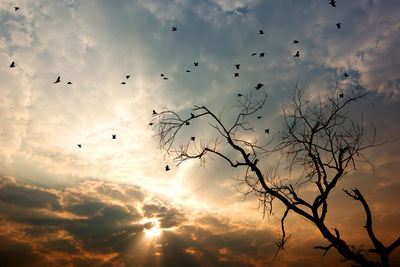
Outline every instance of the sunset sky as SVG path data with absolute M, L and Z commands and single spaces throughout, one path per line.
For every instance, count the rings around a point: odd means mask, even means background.
M 356 247 L 367 249 L 372 247 L 364 227 L 365 215 L 360 204 L 347 196 L 342 189 L 359 188 L 372 208 L 375 232 L 387 245 L 400 235 L 400 141 L 393 141 L 400 136 L 400 0 L 337 0 L 336 7 L 330 5 L 328 0 L 26 0 L 0 0 L 0 263 L 7 266 L 350 266 L 333 248 L 325 255 L 312 247 L 328 245 L 321 234 L 308 222 L 292 212 L 287 219 L 286 230 L 290 237 L 286 250 L 273 259 L 281 232 L 279 218 L 283 206 L 277 205 L 275 215 L 263 217 L 256 198 L 245 196 L 236 189 L 243 170 L 231 168 L 226 162 L 215 157 L 208 158 L 205 167 L 196 159 L 177 166 L 172 157 L 159 149 L 154 130 L 149 125 L 153 118 L 152 111 L 167 109 L 188 115 L 194 105 L 205 105 L 227 120 L 237 111 L 237 94 L 255 92 L 254 86 L 263 82 L 268 98 L 263 109 L 251 121 L 259 141 L 274 143 L 282 127 L 282 107 L 288 100 L 288 92 L 297 85 L 313 96 L 323 96 L 334 89 L 346 95 L 355 90 L 369 93 L 366 98 L 351 107 L 351 116 L 363 122 L 368 132 L 376 128 L 378 142 L 392 141 L 365 153 L 371 164 L 360 164 L 355 172 L 348 174 L 336 188 L 329 203 L 328 226 L 339 228 L 345 240 Z M 189 126 L 184 134 L 206 139 L 216 134 L 215 129 L 201 122 Z M 261 162 L 266 168 L 280 157 L 277 152 Z M 391 255 L 393 265 L 400 264 L 400 249 Z M 269 136 L 264 133 L 265 127 L 270 129 Z M 59 75 L 62 82 L 54 84 Z M 281 176 L 289 175 L 283 168 Z M 300 57 L 292 57 L 299 50 Z M 167 163 L 171 170 L 165 171 Z

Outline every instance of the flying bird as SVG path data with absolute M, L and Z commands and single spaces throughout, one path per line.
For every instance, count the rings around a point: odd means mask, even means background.
M 265 133 L 269 134 L 270 132 L 270 130 L 269 129 L 265 129 Z
M 349 74 L 345 72 L 344 74 L 344 78 L 345 76 L 346 78 L 349 77 Z
M 15 62 L 13 61 L 10 65 L 9 67 L 12 68 L 16 67 L 15 66 Z
M 261 119 L 263 117 L 261 116 L 257 116 L 257 119 Z
M 328 3 L 333 7 L 336 7 L 336 1 L 332 0 Z
M 125 85 L 127 83 L 125 82 L 121 82 L 122 85 Z
M 341 23 L 337 23 L 336 26 L 339 30 L 341 27 Z
M 195 141 L 195 137 L 193 135 L 191 138 L 192 141 Z
M 240 64 L 236 64 L 235 66 L 237 70 L 238 69 L 240 68 Z
M 67 82 L 68 85 L 71 85 L 73 83 L 71 82 Z
M 260 57 L 264 57 L 265 53 L 260 53 Z
M 17 11 L 21 8 L 18 7 L 14 7 L 14 10 Z
M 169 171 L 170 169 L 168 165 L 165 166 L 165 171 Z
M 131 75 L 126 75 L 126 77 L 125 75 L 126 79 L 129 79 Z
M 240 93 L 238 93 L 237 96 L 240 97 L 243 95 Z
M 176 31 L 177 29 L 177 27 L 173 26 L 172 27 L 172 31 Z
M 165 76 L 162 72 L 160 76 L 163 77 Z
M 80 149 L 82 146 L 81 144 L 77 144 L 77 145 Z
M 264 34 L 263 30 L 259 30 L 259 34 L 261 35 Z
M 167 77 L 163 77 L 164 80 L 168 80 L 168 78 Z
M 234 73 L 234 77 L 239 77 L 239 73 Z
M 200 64 L 198 62 L 194 62 L 194 66 L 198 66 Z
M 152 122 L 150 122 L 149 125 L 151 126 L 155 123 Z
M 61 81 L 60 76 L 58 76 L 56 80 L 53 84 L 60 83 Z
M 264 84 L 260 83 L 258 83 L 255 87 L 256 90 L 258 90 L 264 86 Z
M 295 44 L 298 44 L 300 42 L 297 40 L 293 40 L 294 45 Z
M 112 134 L 112 139 L 116 139 L 116 134 Z
M 190 70 L 186 70 L 187 73 L 192 72 Z
M 294 56 L 295 57 L 299 57 L 300 55 L 298 50 Z
M 254 56 L 258 53 L 252 53 L 251 56 Z

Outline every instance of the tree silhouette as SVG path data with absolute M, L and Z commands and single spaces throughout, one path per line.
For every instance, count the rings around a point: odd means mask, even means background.
M 346 96 L 333 91 L 325 97 L 306 96 L 306 91 L 296 86 L 290 93 L 288 104 L 283 106 L 283 126 L 274 143 L 258 144 L 257 140 L 250 141 L 243 137 L 246 132 L 256 133 L 251 123 L 255 113 L 263 108 L 268 96 L 264 90 L 261 95 L 245 94 L 238 99 L 240 110 L 230 123 L 223 120 L 221 114 L 216 114 L 205 106 L 195 106 L 191 114 L 184 116 L 170 110 L 165 110 L 154 115 L 153 125 L 160 148 L 173 156 L 178 165 L 186 160 L 199 159 L 203 165 L 208 155 L 215 155 L 223 159 L 233 168 L 243 168 L 243 174 L 239 180 L 246 187 L 245 195 L 257 195 L 265 216 L 273 213 L 275 201 L 281 202 L 285 208 L 280 219 L 282 235 L 278 243 L 277 253 L 284 248 L 289 237 L 285 230 L 285 220 L 290 211 L 297 214 L 314 225 L 328 242 L 328 246 L 317 246 L 313 248 L 324 250 L 324 255 L 333 247 L 346 259 L 362 266 L 377 266 L 370 258 L 369 253 L 379 254 L 381 266 L 389 266 L 389 254 L 400 245 L 400 237 L 388 246 L 383 245 L 374 234 L 370 209 L 365 198 L 357 188 L 344 191 L 347 195 L 361 203 L 366 215 L 365 229 L 374 247 L 367 251 L 356 249 L 341 238 L 339 229 L 327 225 L 325 220 L 328 209 L 329 195 L 343 178 L 356 169 L 360 162 L 369 162 L 363 153 L 367 149 L 378 145 L 375 141 L 375 130 L 373 126 L 370 137 L 364 130 L 362 118 L 358 124 L 349 113 L 349 105 L 365 97 L 367 94 L 356 91 Z M 210 125 L 215 131 L 215 136 L 207 141 L 202 140 L 194 142 L 189 140 L 178 144 L 185 129 L 191 120 L 207 119 Z M 264 171 L 258 161 L 275 153 L 279 153 L 292 170 L 302 170 L 291 177 L 281 178 L 278 163 Z M 302 196 L 300 187 L 307 184 L 316 186 L 316 194 L 306 199 Z M 228 146 L 218 146 L 224 141 Z

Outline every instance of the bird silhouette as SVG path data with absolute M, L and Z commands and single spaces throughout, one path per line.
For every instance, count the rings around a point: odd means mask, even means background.
M 259 34 L 261 35 L 264 34 L 263 30 L 259 30 Z
M 240 68 L 240 64 L 236 64 L 235 66 L 237 70 L 238 69 Z
M 258 90 L 264 86 L 264 84 L 260 83 L 258 83 L 255 87 L 256 90 Z
M 260 57 L 264 57 L 265 53 L 260 53 Z
M 328 3 L 333 7 L 336 7 L 336 1 L 332 0 Z
M 342 93 L 338 96 L 341 98 L 345 97 L 344 96 L 344 94 Z
M 160 76 L 163 77 L 165 76 L 162 72 Z
M 153 115 L 157 115 L 158 113 L 153 109 L 152 113 Z
M 349 77 L 349 74 L 345 72 L 344 74 L 344 78 L 345 76 L 346 78 Z
M 341 27 L 341 23 L 337 23 L 336 26 L 339 30 Z
M 81 144 L 77 144 L 77 145 L 80 149 L 82 146 Z
M 127 83 L 125 82 L 121 82 L 122 85 L 125 85 Z
M 167 77 L 163 77 L 164 80 L 168 80 L 168 78 Z
M 190 122 L 188 121 L 185 122 L 186 125 L 190 125 Z
M 68 85 L 71 85 L 73 83 L 71 82 L 67 82 Z
M 126 75 L 126 77 L 125 75 L 126 79 L 129 79 L 131 75 Z
M 177 29 L 177 27 L 173 26 L 172 27 L 172 31 L 176 31 Z
M 240 93 L 238 93 L 237 96 L 240 97 L 243 95 Z
M 261 116 L 257 116 L 257 119 L 261 119 L 263 117 Z
M 195 141 L 195 137 L 193 135 L 191 138 L 192 141 Z
M 155 123 L 152 122 L 150 122 L 149 125 L 151 126 Z
M 191 113 L 190 112 L 191 118 L 195 118 L 195 114 Z
M 258 53 L 252 53 L 251 56 L 254 56 Z
M 300 42 L 297 40 L 293 40 L 294 45 L 295 44 L 298 44 Z
M 192 72 L 190 70 L 186 70 L 187 73 Z
M 270 130 L 269 129 L 265 129 L 265 133 L 269 134 L 270 132 Z
M 10 65 L 10 66 L 8 67 L 13 68 L 16 66 L 14 60 Z
M 298 50 L 294 56 L 295 57 L 299 57 L 300 55 Z
M 116 134 L 112 134 L 112 139 L 116 139 Z
M 60 76 L 58 76 L 56 80 L 53 84 L 60 83 L 61 81 Z
M 21 8 L 18 7 L 14 7 L 14 10 L 17 11 Z
M 239 73 L 234 73 L 234 77 L 239 77 Z
M 170 169 L 170 168 L 167 164 L 165 167 L 165 171 L 169 171 Z
M 194 62 L 194 66 L 198 66 L 200 64 L 198 62 Z

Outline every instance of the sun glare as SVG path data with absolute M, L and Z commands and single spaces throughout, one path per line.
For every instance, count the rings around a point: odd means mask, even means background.
M 160 236 L 163 231 L 160 227 L 160 222 L 156 219 L 145 220 L 144 223 L 146 225 L 152 225 L 152 227 L 146 228 L 144 231 L 147 237 L 155 238 L 156 237 Z

